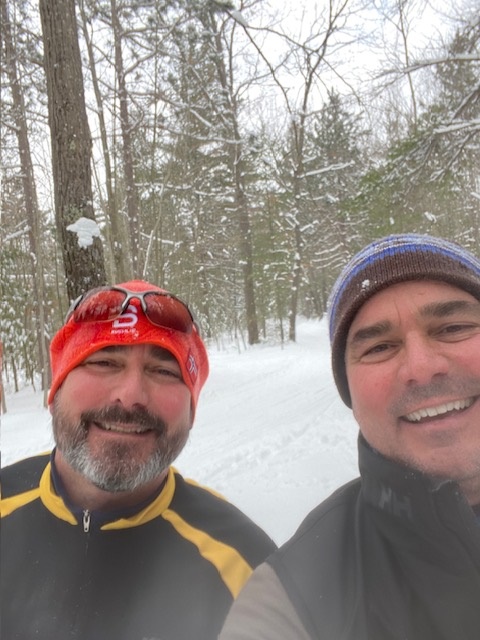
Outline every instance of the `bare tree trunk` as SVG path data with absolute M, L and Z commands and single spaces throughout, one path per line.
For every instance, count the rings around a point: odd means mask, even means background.
M 293 163 L 292 180 L 294 201 L 291 222 L 294 235 L 293 244 L 295 252 L 292 265 L 291 280 L 292 280 L 289 313 L 289 340 L 296 341 L 296 321 L 298 310 L 299 289 L 302 283 L 303 271 L 302 267 L 305 242 L 303 236 L 301 221 L 301 186 L 304 180 L 303 171 L 305 151 L 304 147 L 306 119 L 308 115 L 308 107 L 315 80 L 327 56 L 331 40 L 345 22 L 349 14 L 350 0 L 339 0 L 338 3 L 331 2 L 325 3 L 319 11 L 319 19 L 312 24 L 312 34 L 320 27 L 318 37 L 309 37 L 302 49 L 303 59 L 298 76 L 303 78 L 303 84 L 300 108 L 295 108 L 294 103 L 290 97 L 291 93 L 282 83 L 276 67 L 272 66 L 248 29 L 244 27 L 245 33 L 263 60 L 266 64 L 273 81 L 277 84 L 284 98 L 285 104 L 291 117 L 293 137 L 292 148 Z M 316 47 L 313 43 L 318 40 Z
M 111 164 L 106 125 L 104 115 L 103 100 L 98 80 L 92 44 L 90 37 L 83 1 L 79 1 L 79 8 L 82 21 L 82 27 L 88 54 L 92 83 L 96 101 L 100 135 L 103 154 L 105 173 L 105 185 L 107 200 L 105 209 L 110 227 L 109 239 L 110 251 L 114 266 L 113 280 L 117 282 L 129 280 L 134 275 L 131 271 L 132 262 L 127 234 L 115 201 L 113 186 L 114 182 Z
M 130 234 L 131 252 L 134 277 L 141 277 L 141 268 L 139 262 L 139 255 L 140 223 L 139 218 L 138 195 L 135 180 L 133 148 L 128 106 L 128 97 L 122 53 L 122 30 L 115 0 L 111 0 L 111 13 L 115 51 L 115 68 L 117 80 L 120 110 L 120 121 L 122 136 L 122 152 L 128 222 Z
M 299 222 L 297 217 L 298 213 L 297 211 L 294 227 L 295 255 L 293 260 L 292 273 L 292 280 L 290 298 L 290 304 L 288 313 L 289 323 L 289 341 L 296 341 L 296 321 L 298 313 L 298 302 L 299 292 L 302 281 L 303 244 L 303 240 Z
M 15 119 L 15 127 L 18 143 L 25 208 L 28 224 L 28 236 L 30 257 L 32 265 L 33 300 L 34 300 L 33 314 L 36 332 L 38 353 L 38 363 L 42 381 L 42 390 L 46 393 L 48 389 L 48 356 L 45 335 L 44 292 L 44 285 L 43 278 L 44 274 L 42 246 L 39 219 L 39 211 L 29 139 L 24 97 L 22 87 L 18 76 L 10 21 L 7 0 L 0 0 L 1 8 L 1 15 L 5 53 L 5 66 L 11 88 Z
M 74 0 L 40 0 L 40 12 L 43 32 L 45 73 L 46 73 L 51 139 L 56 221 L 61 240 L 68 296 L 73 299 L 82 291 L 105 283 L 106 279 L 102 243 L 93 233 L 85 244 L 79 243 L 79 236 L 67 228 L 75 223 L 84 226 L 84 220 L 92 221 L 91 232 L 97 231 L 94 221 L 93 200 L 91 180 L 91 140 L 85 104 L 81 60 L 78 38 Z
M 248 339 L 248 343 L 252 345 L 259 342 L 259 334 L 255 298 L 253 263 L 252 232 L 248 204 L 244 191 L 241 184 L 239 175 L 240 171 L 239 165 L 235 170 L 237 212 L 239 216 L 240 240 L 239 248 L 242 262 L 243 282 Z
M 224 91 L 224 95 L 229 97 L 229 110 L 228 115 L 231 122 L 232 133 L 234 142 L 229 145 L 229 150 L 231 169 L 234 182 L 235 194 L 235 207 L 238 217 L 240 235 L 239 246 L 239 253 L 242 264 L 243 284 L 248 341 L 251 345 L 259 342 L 259 334 L 255 294 L 255 281 L 253 267 L 253 241 L 248 198 L 246 192 L 244 182 L 245 169 L 243 157 L 243 148 L 238 124 L 234 98 L 228 82 L 223 55 L 223 48 L 221 38 L 216 26 L 213 14 L 211 14 L 211 22 L 212 30 L 215 34 L 216 58 L 216 63 L 219 80 Z
M 308 102 L 313 75 L 311 75 L 305 85 L 302 111 L 298 118 L 298 122 L 293 121 L 293 154 L 294 160 L 293 183 L 294 206 L 293 225 L 295 254 L 293 259 L 290 304 L 288 315 L 289 317 L 289 341 L 296 341 L 296 321 L 298 313 L 298 303 L 299 291 L 302 283 L 304 243 L 300 220 L 301 212 L 300 208 L 301 196 L 301 186 L 303 174 L 305 137 L 305 128 L 306 110 Z
M 5 414 L 7 411 L 5 396 L 3 390 L 3 346 L 1 341 L 0 343 L 0 413 Z

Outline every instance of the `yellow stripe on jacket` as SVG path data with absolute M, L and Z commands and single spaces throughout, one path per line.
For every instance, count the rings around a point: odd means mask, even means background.
M 175 512 L 170 509 L 163 511 L 162 517 L 170 522 L 177 531 L 183 538 L 188 540 L 196 546 L 203 557 L 215 566 L 233 597 L 236 598 L 241 589 L 252 573 L 252 569 L 238 551 L 232 547 L 213 538 L 203 531 L 196 528 L 190 525 Z

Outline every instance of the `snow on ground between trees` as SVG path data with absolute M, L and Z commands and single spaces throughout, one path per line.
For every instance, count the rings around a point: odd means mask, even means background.
M 327 322 L 301 320 L 298 325 L 298 342 L 281 345 L 261 344 L 241 351 L 233 345 L 209 345 L 211 373 L 200 397 L 195 424 L 188 444 L 174 465 L 185 475 L 220 492 L 257 522 L 280 544 L 292 535 L 305 515 L 317 504 L 343 483 L 358 475 L 356 445 L 358 430 L 350 410 L 339 399 L 331 374 Z M 2 416 L 2 465 L 50 448 L 52 442 L 49 412 L 42 408 L 42 394 L 25 388 L 17 394 L 7 393 L 7 414 Z

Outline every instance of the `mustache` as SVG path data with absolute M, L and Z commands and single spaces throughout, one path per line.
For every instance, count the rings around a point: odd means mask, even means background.
M 480 380 L 473 378 L 457 378 L 441 378 L 425 385 L 412 387 L 405 390 L 401 397 L 390 407 L 390 413 L 396 416 L 404 415 L 410 412 L 415 405 L 421 402 L 447 397 L 452 398 L 464 398 L 480 395 Z
M 166 432 L 167 426 L 164 420 L 145 409 L 140 407 L 129 410 L 119 406 L 112 406 L 99 409 L 94 409 L 82 412 L 80 419 L 83 426 L 90 422 L 106 422 L 128 424 L 135 425 L 142 428 L 156 431 L 162 434 Z

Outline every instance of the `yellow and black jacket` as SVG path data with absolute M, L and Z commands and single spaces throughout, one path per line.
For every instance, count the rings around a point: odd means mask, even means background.
M 52 463 L 48 454 L 24 460 L 2 469 L 1 582 L 1 638 L 13 640 L 215 640 L 230 606 L 254 568 L 274 550 L 274 544 L 265 533 L 236 508 L 214 493 L 184 478 L 172 468 L 160 494 L 133 514 L 116 515 L 107 520 L 99 514 L 74 514 L 55 490 L 52 478 Z

